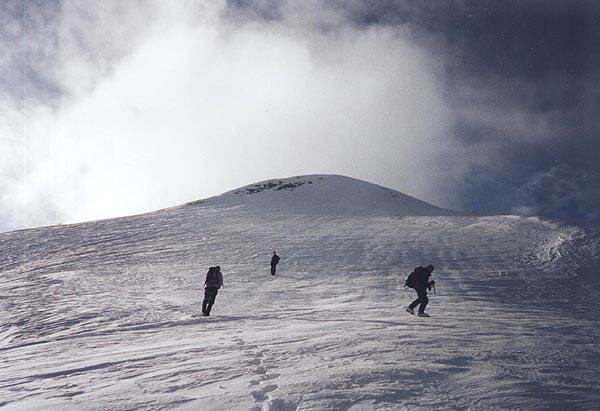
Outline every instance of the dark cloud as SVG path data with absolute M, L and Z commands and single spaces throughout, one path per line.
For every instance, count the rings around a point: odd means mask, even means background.
M 600 52 L 596 46 L 600 40 L 600 3 L 590 0 L 508 0 L 500 2 L 492 0 L 480 0 L 464 1 L 452 0 L 429 2 L 417 0 L 338 0 L 302 2 L 302 6 L 291 0 L 228 0 L 225 15 L 234 19 L 293 20 L 294 15 L 302 15 L 303 24 L 309 21 L 316 25 L 331 26 L 352 24 L 361 27 L 377 25 L 410 25 L 416 36 L 434 33 L 446 40 L 448 49 L 470 63 L 460 68 L 471 74 L 521 75 L 534 77 L 556 71 L 575 74 L 597 69 Z M 326 17 L 334 14 L 340 18 L 334 19 Z
M 600 186 L 600 165 L 596 160 L 600 155 L 599 124 L 595 119 L 600 111 L 600 68 L 599 49 L 592 44 L 600 44 L 600 32 L 597 28 L 600 14 L 599 6 L 588 2 L 522 2 L 502 11 L 494 11 L 500 17 L 486 29 L 479 20 L 470 40 L 459 31 L 450 34 L 461 38 L 460 58 L 454 61 L 448 84 L 449 96 L 456 102 L 458 120 L 455 137 L 466 144 L 466 152 L 479 160 L 471 164 L 469 173 L 460 188 L 463 208 L 480 213 L 526 211 L 549 217 L 595 224 L 600 223 L 595 204 L 599 196 L 595 186 Z
M 513 210 L 517 212 L 530 215 L 541 215 L 561 220 L 589 223 L 597 223 L 600 219 L 600 210 L 598 206 L 600 202 L 600 176 L 597 169 L 588 167 L 572 168 L 565 165 L 560 165 L 537 173 L 517 191 L 517 198 L 519 206 Z
M 446 59 L 448 97 L 457 109 L 457 124 L 454 137 L 464 145 L 464 156 L 458 159 L 469 163 L 469 171 L 457 187 L 462 193 L 460 207 L 479 213 L 499 213 L 523 210 L 554 218 L 600 223 L 597 210 L 600 169 L 600 124 L 597 120 L 600 106 L 600 4 L 592 1 L 455 1 L 428 3 L 406 1 L 402 2 L 384 2 L 382 7 L 373 7 L 367 2 L 354 3 L 355 21 L 371 24 L 411 24 L 415 30 L 439 36 Z
M 522 76 L 533 78 L 549 73 L 559 72 L 567 74 L 580 74 L 597 68 L 599 53 L 594 44 L 598 44 L 600 37 L 597 27 L 600 8 L 596 2 L 575 0 L 555 1 L 539 0 L 531 1 L 510 0 L 501 2 L 493 1 L 484 1 L 446 2 L 447 6 L 421 14 L 419 20 L 428 30 L 441 32 L 448 41 L 450 46 L 455 45 L 470 67 L 465 66 L 466 74 L 478 75 Z
M 467 172 L 447 175 L 448 200 L 453 206 L 477 213 L 506 213 L 518 210 L 538 213 L 544 216 L 600 224 L 597 209 L 600 169 L 600 124 L 597 120 L 600 107 L 600 3 L 592 0 L 567 0 L 447 1 L 425 2 L 414 0 L 350 1 L 332 0 L 318 3 L 311 2 L 303 9 L 304 19 L 321 28 L 334 29 L 349 24 L 355 27 L 405 26 L 414 40 L 440 55 L 439 63 L 446 74 L 446 97 L 455 110 L 456 126 L 451 137 L 460 149 L 438 160 L 463 164 Z M 299 12 L 291 1 L 270 1 L 230 0 L 229 14 L 250 19 L 294 20 L 289 16 Z M 339 19 L 325 18 L 334 10 Z

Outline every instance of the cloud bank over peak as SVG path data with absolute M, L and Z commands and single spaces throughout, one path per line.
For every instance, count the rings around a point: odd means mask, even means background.
M 57 215 L 66 221 L 79 221 L 151 210 L 223 192 L 232 187 L 270 177 L 319 171 L 361 176 L 403 189 L 417 196 L 441 200 L 432 194 L 440 181 L 436 158 L 446 150 L 444 139 L 453 122 L 441 93 L 435 55 L 412 41 L 405 27 L 381 27 L 355 28 L 331 11 L 331 20 L 337 20 L 335 31 L 316 30 L 300 15 L 293 24 L 283 21 L 233 19 L 227 3 L 145 2 L 128 7 L 109 2 L 89 11 L 77 2 L 63 2 L 53 10 L 50 40 L 55 46 L 54 54 L 48 57 L 47 84 L 24 98 L 13 92 L 13 101 L 3 100 L 9 107 L 1 123 L 12 130 L 12 164 L 3 165 L 5 176 L 18 169 L 17 175 L 3 179 L 2 208 L 9 211 L 7 226 L 53 223 Z M 20 78 L 17 83 L 30 84 L 30 78 Z M 33 46 L 19 44 L 23 50 Z

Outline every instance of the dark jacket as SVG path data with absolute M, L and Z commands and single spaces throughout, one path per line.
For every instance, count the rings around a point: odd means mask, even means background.
M 222 287 L 223 283 L 223 277 L 221 272 L 213 268 L 210 268 L 207 274 L 204 285 L 205 285 L 205 288 L 212 287 L 219 289 Z
M 424 290 L 429 288 L 429 278 L 431 277 L 431 273 L 426 269 L 423 267 L 417 267 L 416 270 L 416 278 L 414 290 Z
M 280 258 L 277 254 L 273 255 L 271 261 L 271 265 L 277 265 L 280 259 Z

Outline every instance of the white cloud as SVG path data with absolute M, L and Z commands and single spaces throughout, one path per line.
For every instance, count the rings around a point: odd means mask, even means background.
M 452 150 L 448 137 L 452 127 L 452 115 L 441 94 L 441 77 L 435 55 L 416 45 L 404 28 L 341 28 L 326 33 L 305 25 L 277 22 L 234 25 L 220 17 L 223 5 L 197 9 L 198 3 L 180 3 L 176 6 L 157 3 L 141 14 L 151 19 L 143 28 L 135 18 L 116 31 L 127 38 L 106 37 L 115 47 L 102 41 L 111 30 L 110 17 L 116 13 L 135 16 L 137 12 L 104 6 L 84 25 L 76 2 L 63 17 L 61 37 L 67 39 L 72 31 L 85 40 L 65 42 L 55 73 L 66 92 L 61 103 L 52 109 L 37 107 L 26 112 L 27 130 L 12 133 L 15 139 L 26 140 L 28 149 L 27 179 L 16 182 L 29 213 L 24 225 L 55 223 L 59 214 L 65 223 L 148 211 L 220 193 L 257 180 L 309 173 L 338 173 L 374 181 L 434 202 L 444 200 L 438 188 L 445 182 L 448 165 L 438 162 L 442 155 Z M 22 206 L 3 196 L 3 207 L 15 210 Z M 44 214 L 36 204 L 54 210 Z

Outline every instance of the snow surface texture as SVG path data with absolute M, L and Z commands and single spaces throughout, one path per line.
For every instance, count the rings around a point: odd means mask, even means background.
M 253 185 L 204 201 L 134 217 L 0 234 L 0 409 L 12 410 L 390 410 L 435 409 L 600 410 L 600 315 L 598 267 L 600 237 L 575 227 L 515 216 L 478 217 L 454 215 L 397 192 L 345 177 L 324 175 L 278 180 Z M 430 295 L 429 318 L 414 317 L 403 311 L 416 295 L 402 284 L 414 265 L 434 264 L 437 295 Z M 223 269 L 225 283 L 209 318 L 199 316 L 204 276 L 209 266 L 220 264 Z M 274 249 L 282 257 L 276 276 L 270 276 L 269 261 Z

